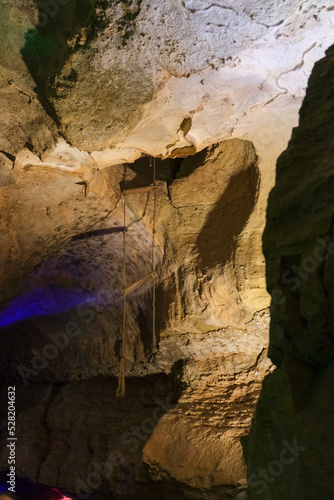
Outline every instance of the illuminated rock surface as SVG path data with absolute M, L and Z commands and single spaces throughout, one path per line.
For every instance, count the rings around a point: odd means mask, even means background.
M 0 29 L 5 41 L 0 51 L 0 245 L 0 376 L 18 387 L 18 469 L 25 478 L 94 499 L 121 498 L 166 499 L 234 499 L 236 483 L 246 477 L 240 438 L 248 433 L 263 379 L 273 368 L 267 356 L 269 320 L 262 239 L 269 193 L 275 182 L 275 161 L 286 148 L 302 102 L 313 65 L 334 41 L 332 2 L 270 1 L 253 4 L 243 1 L 135 1 L 51 0 L 47 8 L 30 1 L 23 7 L 19 0 L 4 0 L 0 7 Z M 155 265 L 157 272 L 156 326 L 159 350 L 152 348 L 152 290 L 149 283 L 128 297 L 125 352 L 127 383 L 124 401 L 115 398 L 119 367 L 123 305 L 123 202 L 120 188 L 144 186 L 153 182 L 149 154 L 157 158 Z M 127 195 L 126 222 L 126 286 L 152 271 L 153 193 Z M 276 310 L 271 351 L 275 362 L 280 362 L 286 341 L 280 330 L 284 321 Z M 269 286 L 276 286 L 279 254 L 271 251 L 272 242 L 267 246 Z M 302 335 L 295 348 L 305 357 L 309 354 Z M 305 301 L 311 315 L 315 302 L 306 290 Z M 302 234 L 297 218 L 288 238 Z M 315 362 L 323 362 L 321 336 Z M 6 451 L 2 451 L 0 466 L 6 465 Z M 6 384 L 2 385 L 1 400 L 6 396 Z M 285 184 L 281 199 L 288 195 Z

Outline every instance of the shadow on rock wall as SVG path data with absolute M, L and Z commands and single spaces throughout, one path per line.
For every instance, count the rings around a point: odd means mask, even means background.
M 198 237 L 197 242 L 199 253 L 199 265 L 202 272 L 219 265 L 223 268 L 233 255 L 236 248 L 239 236 L 246 224 L 256 204 L 259 185 L 260 175 L 259 170 L 256 164 L 252 164 L 246 169 L 239 172 L 230 178 L 228 185 L 221 197 L 210 213 Z
M 80 47 L 81 36 L 75 34 L 80 33 L 85 36 L 85 41 L 91 36 L 98 20 L 93 21 L 97 0 L 53 0 L 36 2 L 38 6 L 38 23 L 35 28 L 26 33 L 26 42 L 21 52 L 23 58 L 36 84 L 36 92 L 48 113 L 56 120 L 56 114 L 48 98 L 54 94 L 53 89 L 56 79 L 69 55 L 74 53 Z M 74 69 L 67 77 L 67 86 L 71 87 L 76 81 L 76 73 Z
M 272 297 L 271 305 L 270 356 L 278 367 L 264 381 L 253 424 L 245 449 L 248 472 L 249 489 L 247 498 L 254 500 L 309 500 L 334 498 L 332 475 L 334 460 L 333 418 L 334 410 L 334 342 L 333 338 L 334 270 L 333 218 L 334 210 L 333 194 L 334 186 L 334 45 L 326 53 L 326 57 L 315 64 L 300 114 L 299 127 L 294 129 L 287 149 L 278 159 L 276 183 L 269 197 L 266 228 L 263 239 L 267 268 L 267 285 Z

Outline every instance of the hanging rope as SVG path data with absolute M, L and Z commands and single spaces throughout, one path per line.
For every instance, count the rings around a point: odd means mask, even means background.
M 116 394 L 117 397 L 124 397 L 125 393 L 125 349 L 126 327 L 127 293 L 129 293 L 145 282 L 146 282 L 148 278 L 153 280 L 152 291 L 152 299 L 153 305 L 152 318 L 152 345 L 153 349 L 157 348 L 156 330 L 155 326 L 156 310 L 156 284 L 155 261 L 155 244 L 156 222 L 156 195 L 155 191 L 156 185 L 156 168 L 155 157 L 152 163 L 152 156 L 150 159 L 150 167 L 153 167 L 153 210 L 152 233 L 152 248 L 151 252 L 152 262 L 152 270 L 151 274 L 139 280 L 131 286 L 126 287 L 126 212 L 126 192 L 131 190 L 125 190 L 126 176 L 126 170 L 127 166 L 125 163 L 124 172 L 124 189 L 122 190 L 123 204 L 123 293 L 123 316 L 122 333 L 120 355 L 118 386 Z M 138 188 L 135 192 L 139 192 Z
M 157 344 L 156 334 L 155 327 L 156 305 L 156 286 L 155 263 L 155 234 L 156 230 L 155 226 L 156 216 L 156 162 L 154 157 L 153 160 L 153 183 L 154 187 L 153 192 L 153 212 L 152 235 L 152 271 L 153 277 L 152 294 L 153 306 L 152 317 L 153 315 L 152 324 L 152 347 L 156 350 Z M 152 155 L 151 157 L 151 167 L 152 165 Z
M 116 397 L 124 397 L 125 393 L 125 345 L 126 323 L 126 316 L 127 296 L 123 294 L 123 316 L 122 335 L 121 344 L 119 372 L 118 387 Z M 126 285 L 126 195 L 124 190 L 122 194 L 123 198 L 123 289 Z M 125 163 L 124 172 L 124 185 L 126 181 L 126 170 L 127 166 Z

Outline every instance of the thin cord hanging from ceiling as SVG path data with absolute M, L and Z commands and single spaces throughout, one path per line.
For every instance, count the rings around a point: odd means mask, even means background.
M 122 190 L 123 206 L 123 288 L 122 292 L 123 296 L 123 318 L 120 357 L 118 385 L 116 397 L 124 397 L 125 393 L 125 351 L 126 329 L 127 295 L 151 279 L 153 280 L 152 287 L 152 346 L 155 351 L 157 347 L 156 330 L 156 284 L 155 257 L 156 212 L 156 165 L 155 158 L 150 157 L 150 167 L 153 168 L 153 185 L 138 188 L 126 189 L 126 183 L 127 163 L 124 167 L 124 189 Z M 152 243 L 151 254 L 152 264 L 151 273 L 132 284 L 127 287 L 126 280 L 126 234 L 127 230 L 126 221 L 126 193 L 133 194 L 142 192 L 153 193 L 153 206 L 152 229 Z

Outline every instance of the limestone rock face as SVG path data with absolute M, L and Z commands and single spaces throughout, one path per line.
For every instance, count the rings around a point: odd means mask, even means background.
M 261 384 L 262 376 L 270 371 L 271 365 L 264 349 L 261 353 L 264 332 L 260 324 L 265 325 L 265 315 L 261 314 L 249 327 L 247 333 L 231 332 L 231 346 L 226 353 L 226 347 L 199 359 L 193 358 L 186 361 L 183 367 L 182 381 L 186 386 L 174 408 L 162 417 L 143 450 L 143 460 L 149 466 L 150 476 L 155 480 L 161 481 L 174 480 L 200 490 L 199 498 L 210 498 L 210 491 L 214 490 L 214 497 L 234 498 L 235 490 L 230 486 L 236 484 L 245 475 L 244 464 L 240 454 L 240 436 L 244 435 L 249 427 Z M 218 336 L 210 336 L 210 344 L 214 338 L 218 342 Z M 237 352 L 232 352 L 233 343 L 237 348 Z
M 22 295 L 10 302 L 2 313 L 3 342 L 1 372 L 7 377 L 20 377 L 19 365 L 36 371 L 34 364 L 43 352 L 51 357 L 42 371 L 37 370 L 36 380 L 63 381 L 100 374 L 116 374 L 122 321 L 123 255 L 123 203 L 120 192 L 123 176 L 128 187 L 150 183 L 149 174 L 139 163 L 125 169 L 121 166 L 92 172 L 90 182 L 84 187 L 74 172 L 40 171 L 40 164 L 28 150 L 17 158 L 15 171 L 16 179 L 5 190 L 3 213 L 7 214 L 4 227 L 3 282 L 12 295 L 15 285 Z M 242 274 L 235 274 L 237 253 L 244 250 L 238 239 L 245 229 L 256 205 L 260 184 L 260 175 L 257 156 L 251 142 L 235 140 L 225 141 L 181 162 L 160 162 L 157 168 L 158 181 L 156 193 L 127 195 L 126 222 L 127 227 L 125 260 L 126 284 L 130 284 L 151 271 L 152 225 L 155 203 L 156 234 L 155 261 L 158 272 L 156 328 L 161 339 L 181 333 L 204 333 L 230 326 L 243 331 L 256 312 L 267 306 L 267 298 L 261 284 L 257 285 L 263 296 L 255 305 L 247 300 L 247 289 L 256 287 L 256 281 L 250 282 L 250 271 L 245 267 Z M 152 297 L 150 284 L 128 297 L 127 312 L 127 371 L 133 374 L 144 371 L 139 363 L 145 361 L 152 341 Z M 20 222 L 20 213 L 11 209 L 18 204 L 30 215 L 25 225 Z M 255 242 L 248 246 L 247 254 L 250 260 L 258 257 L 258 247 Z M 52 358 L 50 343 L 62 352 L 61 360 Z M 9 221 L 12 227 L 23 226 L 19 235 L 10 228 Z M 149 371 L 159 371 L 159 363 Z M 43 185 L 42 197 L 37 195 Z M 259 265 L 258 274 L 264 272 Z M 39 230 L 42 217 L 43 229 Z M 28 312 L 19 312 L 24 307 Z
M 25 34 L 37 20 L 36 8 L 32 2 L 27 2 L 23 7 L 22 2 L 16 0 L 10 1 L 5 0 L 0 7 L 0 30 L 2 41 L 0 52 L 0 91 L 1 107 L 0 130 L 0 149 L 11 159 L 22 149 L 28 145 L 39 153 L 49 147 L 53 147 L 57 130 L 56 124 L 46 112 L 34 90 L 34 81 L 20 54 L 21 49 L 25 43 Z
M 67 60 L 50 87 L 51 100 L 68 141 L 84 150 L 104 149 L 123 142 L 146 152 L 164 155 L 178 148 L 194 146 L 199 149 L 232 133 L 234 126 L 240 127 L 239 118 L 255 107 L 264 108 L 268 102 L 284 96 L 284 106 L 290 106 L 292 98 L 302 98 L 306 82 L 302 68 L 320 56 L 319 34 L 322 40 L 330 37 L 331 25 L 327 2 L 318 7 L 309 2 L 301 4 L 298 0 L 272 2 L 250 7 L 246 1 L 215 3 L 194 1 L 162 3 L 145 0 L 130 2 L 111 2 L 104 11 L 96 13 L 96 20 L 101 26 L 97 36 L 90 38 L 85 33 L 75 39 L 77 49 Z M 186 134 L 181 127 L 182 121 L 188 117 L 192 126 Z M 270 61 L 273 57 L 282 58 L 280 66 L 272 68 Z M 257 71 L 256 62 L 251 69 L 253 59 L 262 58 L 261 71 Z M 249 92 L 250 81 L 253 88 L 258 87 L 257 92 Z M 214 91 L 219 86 L 224 89 L 221 93 Z M 298 30 L 304 41 L 298 39 Z
M 83 498 L 110 498 L 110 492 L 115 495 L 132 495 L 136 498 L 160 499 L 162 490 L 167 500 L 177 497 L 188 499 L 233 499 L 235 495 L 235 483 L 246 474 L 241 450 L 240 437 L 248 432 L 263 378 L 272 368 L 266 352 L 268 313 L 259 313 L 248 326 L 247 332 L 229 328 L 209 334 L 194 334 L 162 340 L 154 367 L 157 373 L 146 376 L 128 378 L 125 398 L 120 400 L 115 397 L 117 382 L 111 378 L 93 379 L 62 384 L 36 384 L 32 378 L 28 386 L 16 381 L 18 405 L 17 411 L 18 459 L 17 464 L 21 473 L 33 480 L 56 487 Z M 0 464 L 4 465 L 7 459 L 6 451 L 3 447 Z M 7 396 L 6 383 L 0 396 L 3 402 Z
M 124 200 L 120 189 L 142 186 L 152 182 L 152 171 L 147 156 L 129 166 L 119 165 L 100 170 L 92 168 L 90 156 L 60 142 L 63 166 L 57 170 L 57 157 L 48 152 L 40 158 L 26 148 L 19 153 L 3 187 L 3 227 L 2 282 L 7 285 L 3 290 L 0 345 L 1 377 L 19 386 L 18 398 L 26 403 L 18 410 L 18 468 L 24 477 L 81 495 L 131 494 L 158 500 L 164 488 L 167 498 L 233 498 L 237 481 L 246 475 L 239 438 L 248 432 L 262 380 L 271 368 L 267 353 L 268 314 L 256 312 L 266 306 L 267 298 L 261 285 L 262 301 L 247 302 L 248 271 L 236 276 L 233 271 L 240 246 L 239 241 L 257 207 L 260 185 L 259 161 L 252 142 L 234 139 L 225 141 L 186 159 L 157 161 L 157 187 L 155 193 L 126 195 L 126 284 L 131 283 L 151 271 L 152 232 L 154 212 L 156 217 L 155 264 L 158 272 L 156 330 L 158 334 L 158 351 L 152 350 L 152 289 L 149 283 L 128 297 L 125 342 L 126 396 L 121 405 L 115 397 L 119 367 L 122 316 Z M 259 258 L 256 243 L 248 248 L 249 259 Z M 83 182 L 82 169 L 77 171 L 78 157 L 86 170 Z M 195 444 L 202 450 L 202 458 L 196 461 Z M 18 205 L 29 216 L 22 220 L 22 212 L 13 210 Z M 96 466 L 103 471 L 95 482 Z M 0 464 L 5 465 L 7 456 L 4 450 Z M 169 461 L 176 454 L 179 462 Z
M 3 43 L 0 52 L 0 355 L 1 401 L 6 397 L 7 383 L 18 385 L 18 472 L 31 480 L 64 489 L 71 495 L 99 500 L 125 497 L 161 500 L 161 490 L 165 499 L 233 500 L 237 481 L 246 479 L 240 439 L 248 433 L 262 379 L 273 369 L 267 357 L 269 296 L 266 289 L 262 241 L 268 194 L 275 181 L 275 159 L 286 148 L 314 63 L 333 42 L 333 8 L 330 0 L 317 4 L 309 0 L 260 1 L 253 5 L 243 0 L 221 2 L 137 0 L 128 1 L 72 0 L 27 1 L 3 0 L 0 7 L 0 27 Z M 306 386 L 314 379 L 313 371 L 329 363 L 327 325 L 330 314 L 330 258 L 322 269 L 310 272 L 323 298 L 321 306 L 303 281 L 302 314 L 292 325 L 298 337 L 293 343 L 284 331 L 296 304 L 294 295 L 274 314 L 271 356 L 276 363 L 283 361 L 286 349 L 299 361 L 289 367 Z M 296 235 L 301 246 L 308 228 L 299 227 L 299 214 L 309 209 L 298 201 L 304 186 L 317 188 L 319 236 L 326 237 L 331 176 L 329 160 L 321 177 L 306 178 L 300 166 L 293 205 L 285 182 L 277 185 L 284 224 L 289 218 L 291 254 L 282 257 L 267 231 L 269 289 L 276 288 L 278 264 L 291 273 L 302 254 L 293 246 Z M 123 316 L 123 288 L 151 272 L 156 270 L 156 349 L 153 334 L 153 290 L 151 281 L 127 297 L 124 348 L 126 388 L 125 400 L 115 399 L 120 362 Z M 142 187 L 153 183 L 152 155 L 156 164 L 156 190 L 121 196 L 125 188 Z M 289 415 L 294 397 L 288 387 L 280 412 Z M 279 379 L 280 386 L 288 386 L 288 375 L 275 372 L 266 381 Z M 0 467 L 6 465 L 5 435 L 2 431 Z M 308 142 L 326 149 L 313 128 Z M 304 343 L 305 316 L 311 322 L 307 334 L 313 351 Z M 330 392 L 330 370 L 324 376 L 324 393 Z M 323 178 L 328 179 L 327 197 L 321 198 Z M 284 229 L 277 225 L 277 234 L 285 237 Z M 296 219 L 286 213 L 291 206 Z M 303 156 L 311 164 L 310 153 Z
M 166 5 L 156 1 L 115 1 L 107 3 L 95 0 L 51 1 L 38 7 L 32 2 L 23 7 L 17 0 L 6 0 L 2 5 L 1 28 L 8 46 L 1 55 L 3 113 L 1 119 L 1 136 L 5 151 L 13 155 L 28 143 L 39 153 L 49 147 L 52 151 L 60 133 L 72 146 L 89 152 L 101 167 L 120 162 L 122 158 L 132 161 L 141 151 L 162 157 L 192 152 L 230 137 L 239 137 L 254 130 L 254 126 L 270 115 L 299 107 L 304 96 L 308 76 L 315 61 L 321 58 L 333 39 L 333 17 L 330 0 L 325 0 L 319 5 L 298 0 L 261 2 L 251 6 L 244 0 L 211 3 L 192 0 L 181 2 L 174 0 Z
M 333 76 L 334 52 L 331 46 L 325 58 L 317 63 L 310 79 L 307 94 L 300 112 L 300 124 L 293 132 L 288 148 L 278 160 L 276 184 L 269 197 L 268 219 L 264 235 L 264 250 L 266 255 L 268 288 L 272 297 L 270 339 L 270 356 L 277 366 L 276 370 L 265 379 L 248 442 L 245 447 L 249 473 L 249 498 L 274 499 L 284 498 L 291 499 L 332 498 L 333 494 L 332 475 L 333 460 L 332 413 L 333 375 L 332 301 L 333 285 L 333 244 L 332 237 L 333 211 L 332 194 L 333 172 Z
M 254 311 L 247 310 L 247 304 L 243 305 L 238 291 L 247 285 L 248 278 L 246 274 L 240 282 L 234 273 L 238 238 L 246 226 L 249 218 L 256 204 L 260 183 L 260 177 L 255 150 L 250 142 L 232 140 L 226 141 L 182 162 L 176 178 L 169 188 L 170 201 L 175 214 L 167 217 L 162 214 L 162 222 L 166 227 L 169 246 L 166 251 L 166 260 L 170 263 L 166 266 L 167 282 L 163 285 L 167 292 L 169 310 L 165 312 L 167 328 L 174 330 L 202 329 L 205 322 L 208 329 L 215 329 L 219 324 L 231 325 L 239 325 L 250 319 Z M 249 255 L 254 252 L 250 249 Z
M 18 468 L 25 477 L 69 491 L 104 495 L 125 492 L 159 499 L 163 488 L 171 498 L 181 494 L 186 498 L 233 498 L 236 482 L 245 475 L 240 439 L 248 431 L 263 377 L 270 371 L 271 364 L 266 357 L 268 318 L 266 313 L 256 314 L 262 306 L 244 302 L 235 289 L 245 290 L 248 285 L 248 274 L 237 281 L 232 271 L 238 254 L 239 240 L 256 208 L 260 183 L 258 158 L 251 142 L 234 139 L 220 143 L 188 159 L 157 161 L 155 260 L 158 271 L 157 316 L 158 352 L 152 351 L 152 305 L 151 286 L 146 286 L 128 298 L 125 347 L 127 380 L 126 397 L 120 407 L 115 395 L 119 363 L 122 315 L 122 249 L 123 205 L 120 186 L 133 187 L 151 183 L 152 174 L 146 157 L 128 167 L 120 166 L 90 171 L 89 182 L 83 184 L 75 165 L 59 172 L 53 169 L 52 156 L 48 160 L 49 169 L 40 168 L 41 160 L 27 149 L 17 156 L 10 184 L 4 187 L 5 233 L 17 242 L 14 248 L 9 239 L 3 257 L 3 280 L 7 287 L 1 318 L 1 376 L 21 387 L 18 399 L 27 391 L 24 401 L 32 399 L 37 403 L 20 408 L 18 433 L 21 437 Z M 129 284 L 151 270 L 153 194 L 127 195 L 126 216 L 126 279 Z M 109 477 L 92 486 L 90 482 L 96 466 L 112 467 Z M 19 205 L 30 217 L 23 222 L 12 207 Z M 73 162 L 72 152 L 62 145 L 64 161 Z M 124 412 L 129 416 L 120 432 L 118 425 Z M 258 246 L 248 248 L 249 257 L 257 256 Z M 196 461 L 195 445 L 201 449 L 202 457 Z M 22 232 L 9 232 L 9 221 Z M 165 386 L 162 397 L 156 384 Z M 179 462 L 169 461 L 176 454 Z M 78 424 L 78 414 L 82 415 L 82 424 Z M 1 463 L 6 461 L 5 451 Z

